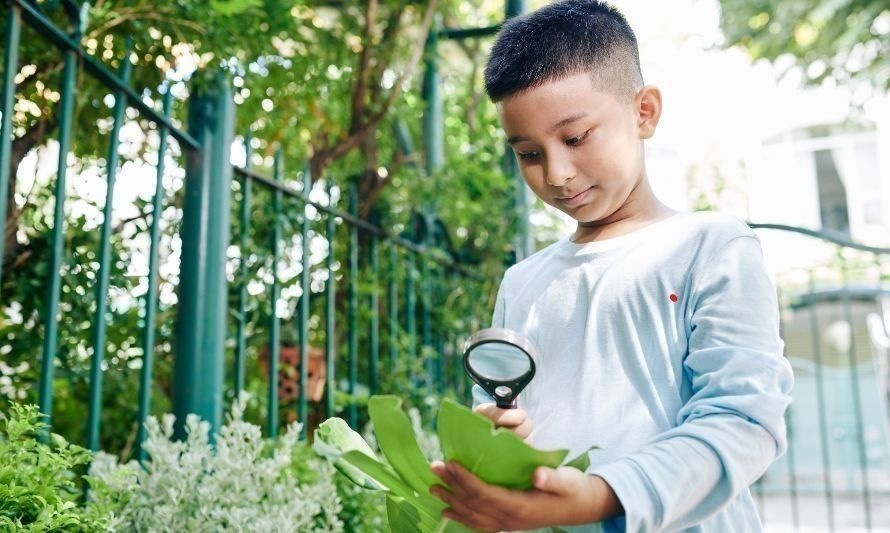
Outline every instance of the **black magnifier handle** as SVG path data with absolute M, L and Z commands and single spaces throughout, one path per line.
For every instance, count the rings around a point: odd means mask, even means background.
M 515 397 L 511 397 L 513 391 L 508 387 L 504 386 L 500 386 L 495 389 L 495 398 L 496 406 L 502 409 L 517 409 L 517 401 Z
M 514 400 L 507 402 L 500 400 L 496 400 L 496 405 L 498 408 L 505 409 L 516 409 L 517 407 L 517 403 L 515 399 Z

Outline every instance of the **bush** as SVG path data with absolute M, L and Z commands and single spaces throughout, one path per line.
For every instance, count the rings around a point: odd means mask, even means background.
M 186 421 L 187 438 L 183 441 L 172 440 L 174 417 L 168 414 L 160 421 L 152 417 L 147 421 L 148 437 L 144 447 L 151 458 L 142 466 L 135 462 L 120 465 L 114 456 L 98 453 L 90 470 L 91 505 L 113 510 L 108 529 L 114 531 L 215 531 L 231 529 L 239 531 L 343 531 L 354 522 L 373 521 L 374 509 L 357 502 L 350 502 L 349 509 L 367 516 L 342 516 L 343 506 L 332 468 L 313 454 L 304 443 L 299 442 L 300 424 L 292 424 L 282 436 L 274 440 L 262 438 L 260 427 L 242 420 L 245 403 L 244 398 L 235 402 L 231 413 L 212 446 L 209 425 L 191 414 Z
M 47 425 L 43 422 L 36 406 L 12 404 L 10 413 L 6 415 L 0 430 L 0 530 L 49 531 L 92 531 L 103 530 L 107 524 L 107 519 L 98 506 L 86 512 L 76 504 L 79 494 L 74 468 L 89 462 L 90 451 L 70 444 L 62 437 L 56 434 L 48 434 Z M 38 438 L 41 434 L 49 436 L 45 444 Z
M 115 456 L 101 452 L 93 456 L 88 450 L 68 443 L 59 435 L 51 434 L 44 444 L 38 436 L 47 431 L 36 406 L 14 404 L 0 427 L 0 531 L 219 531 L 376 531 L 385 528 L 385 502 L 381 494 L 369 494 L 336 475 L 332 467 L 314 453 L 307 443 L 298 441 L 301 426 L 293 423 L 279 439 L 263 439 L 260 427 L 242 420 L 246 397 L 236 403 L 212 444 L 209 425 L 192 415 L 186 421 L 187 437 L 185 441 L 172 440 L 174 417 L 149 418 L 145 448 L 151 458 L 141 465 L 134 461 L 121 465 Z M 86 480 L 90 488 L 85 504 L 81 496 Z M 77 474 L 91 462 L 88 477 Z

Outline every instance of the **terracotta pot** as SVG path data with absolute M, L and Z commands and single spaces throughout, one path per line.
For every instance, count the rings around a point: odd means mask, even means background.
M 279 387 L 279 397 L 282 402 L 296 401 L 299 396 L 299 380 L 300 348 L 289 343 L 282 343 L 280 350 L 278 383 Z M 326 377 L 326 364 L 325 353 L 322 349 L 310 346 L 308 351 L 309 355 L 307 373 L 307 402 L 319 402 L 323 399 Z M 260 354 L 260 362 L 264 372 L 268 374 L 269 360 L 269 347 L 264 347 Z

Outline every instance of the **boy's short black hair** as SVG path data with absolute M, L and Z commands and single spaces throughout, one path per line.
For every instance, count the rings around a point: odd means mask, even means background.
M 496 102 L 526 89 L 586 71 L 590 72 L 595 87 L 629 100 L 643 84 L 636 38 L 633 31 L 622 14 L 615 8 L 599 0 L 562 0 L 531 13 L 508 20 L 499 33 L 489 57 L 484 74 L 486 91 L 492 101 Z

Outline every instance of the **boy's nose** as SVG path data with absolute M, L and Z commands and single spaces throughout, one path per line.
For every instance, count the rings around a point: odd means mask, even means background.
M 555 187 L 562 187 L 575 176 L 575 168 L 567 158 L 551 158 L 547 160 L 546 173 L 546 183 Z

